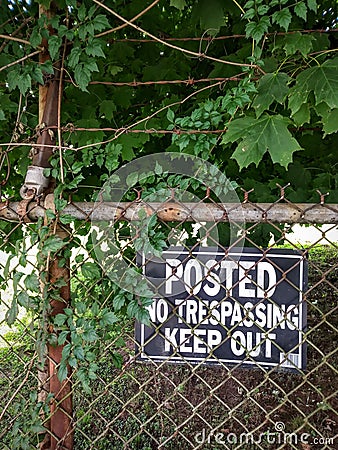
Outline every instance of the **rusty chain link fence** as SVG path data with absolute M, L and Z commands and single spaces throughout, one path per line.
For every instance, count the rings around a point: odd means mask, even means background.
M 283 190 L 274 204 L 252 203 L 247 191 L 239 205 L 232 205 L 233 211 L 241 209 L 245 224 L 235 224 L 235 238 L 229 241 L 229 207 L 215 202 L 209 192 L 198 202 L 183 202 L 171 187 L 170 196 L 156 203 L 137 194 L 135 199 L 118 207 L 101 201 L 97 204 L 68 202 L 62 219 L 57 226 L 51 202 L 2 203 L 0 215 L 8 223 L 1 233 L 1 335 L 0 352 L 1 414 L 0 447 L 5 450 L 42 448 L 107 449 L 303 449 L 337 449 L 338 387 L 337 345 L 338 255 L 337 233 L 338 206 L 327 203 L 321 195 L 317 204 L 293 204 Z M 123 262 L 116 278 L 106 273 L 114 270 L 111 260 Z M 47 234 L 46 215 L 54 224 L 53 235 Z M 8 241 L 8 235 L 17 235 L 17 247 Z M 116 239 L 111 247 L 105 243 L 113 234 Z M 103 271 L 99 258 L 110 261 Z M 50 310 L 50 298 L 55 309 Z

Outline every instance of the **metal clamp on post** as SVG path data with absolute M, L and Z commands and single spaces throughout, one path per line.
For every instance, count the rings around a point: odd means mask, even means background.
M 50 179 L 43 174 L 45 168 L 37 166 L 29 166 L 26 175 L 24 185 L 21 187 L 20 192 L 21 197 L 24 199 L 36 196 L 40 196 L 46 190 L 49 185 Z

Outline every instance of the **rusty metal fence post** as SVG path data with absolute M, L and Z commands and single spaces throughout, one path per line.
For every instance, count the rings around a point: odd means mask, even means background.
M 19 213 L 28 221 L 28 205 L 35 200 L 39 203 L 49 192 L 53 192 L 54 181 L 44 175 L 44 169 L 50 167 L 50 158 L 56 145 L 56 135 L 49 127 L 58 128 L 62 90 L 62 73 L 57 62 L 54 66 L 54 77 L 47 83 L 39 88 L 39 117 L 41 130 L 37 140 L 37 146 L 31 149 L 32 165 L 28 167 L 25 182 L 20 191 L 23 200 L 19 206 Z M 50 417 L 44 422 L 47 429 L 46 436 L 40 446 L 41 450 L 52 449 L 65 449 L 69 450 L 73 449 L 72 410 L 72 397 L 71 370 L 68 365 L 68 377 L 61 383 L 57 375 L 57 371 L 62 358 L 63 345 L 47 343 L 44 370 L 39 370 L 40 384 L 39 400 L 45 402 L 49 393 L 52 397 L 50 404 Z M 69 258 L 61 267 L 59 257 L 55 256 L 48 266 L 48 282 L 52 287 L 62 279 L 65 285 L 58 289 L 59 299 L 50 298 L 50 306 L 49 319 L 62 312 L 70 303 L 70 279 Z M 51 232 L 62 240 L 67 239 L 68 235 L 57 223 L 51 225 Z M 55 212 L 53 193 L 46 196 L 45 208 Z M 43 44 L 45 50 L 40 55 L 40 63 L 44 62 L 49 59 L 47 39 L 44 39 Z M 49 17 L 53 17 L 55 6 L 53 2 L 48 10 L 41 6 L 39 12 Z M 53 34 L 53 30 L 49 26 L 49 33 Z

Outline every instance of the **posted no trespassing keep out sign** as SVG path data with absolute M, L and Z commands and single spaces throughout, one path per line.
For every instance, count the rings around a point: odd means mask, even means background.
M 160 258 L 147 259 L 144 254 L 139 262 L 143 266 L 144 274 L 156 288 L 153 303 L 149 308 L 150 326 L 136 323 L 136 351 L 139 360 L 178 363 L 184 362 L 210 364 L 242 364 L 247 367 L 281 368 L 296 371 L 306 369 L 306 351 L 303 334 L 306 330 L 306 306 L 303 296 L 307 283 L 307 262 L 302 253 L 287 249 L 275 249 L 266 251 L 247 248 L 239 250 L 233 249 L 227 253 L 222 249 L 215 247 L 199 247 L 192 250 L 171 246 Z

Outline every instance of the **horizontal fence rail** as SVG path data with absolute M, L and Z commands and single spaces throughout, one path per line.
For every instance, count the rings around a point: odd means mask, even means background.
M 139 211 L 143 210 L 149 215 L 156 213 L 160 220 L 165 221 L 227 222 L 234 220 L 257 223 L 281 223 L 338 224 L 338 204 L 320 203 L 254 203 L 245 202 L 238 204 L 226 203 L 187 203 L 181 204 L 177 202 L 146 202 L 141 201 L 116 203 L 112 202 L 72 202 L 63 209 L 62 214 L 68 215 L 77 220 L 90 220 L 95 221 L 118 220 L 139 221 Z M 44 217 L 47 207 L 35 201 L 25 204 L 26 209 L 22 215 L 22 202 L 0 202 L 0 218 L 11 221 L 21 221 L 24 214 L 26 221 L 34 222 Z M 49 199 L 48 204 L 51 204 Z

